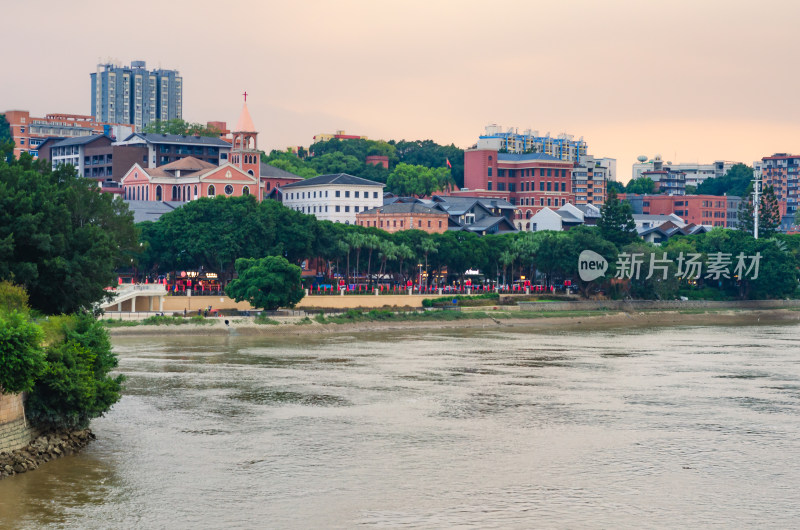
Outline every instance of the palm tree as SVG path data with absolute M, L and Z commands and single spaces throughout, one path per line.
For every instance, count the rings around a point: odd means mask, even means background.
M 403 272 L 402 273 L 404 260 L 410 259 L 415 257 L 416 255 L 412 249 L 408 245 L 404 244 L 399 244 L 397 252 L 397 257 L 399 260 L 399 272 L 401 279 L 404 279 Z
M 398 253 L 398 246 L 389 240 L 382 240 L 379 249 L 379 256 L 381 260 L 380 274 L 378 275 L 382 278 L 385 273 L 387 261 L 393 261 L 397 259 Z
M 516 259 L 516 255 L 513 251 L 509 249 L 502 252 L 499 257 L 500 262 L 503 266 L 503 284 L 506 285 L 507 284 L 506 275 L 507 266 L 512 265 L 512 278 L 513 276 L 513 264 Z
M 374 234 L 370 234 L 365 236 L 364 246 L 369 250 L 368 255 L 367 282 L 371 283 L 371 257 L 374 250 L 379 248 L 382 242 L 381 238 Z
M 425 286 L 427 289 L 429 276 L 428 273 L 428 257 L 429 253 L 438 253 L 439 244 L 431 238 L 427 238 L 421 240 L 419 247 L 420 251 L 423 253 L 425 261 L 425 269 L 426 277 Z
M 350 254 L 350 246 L 346 240 L 339 240 L 337 243 L 338 250 L 345 254 L 347 258 L 347 267 L 345 277 L 346 281 L 349 283 Z M 338 256 L 337 259 L 337 272 L 339 268 L 338 265 Z
M 351 249 L 356 250 L 356 266 L 355 270 L 356 278 L 358 275 L 360 258 L 360 254 L 361 248 L 365 247 L 366 237 L 364 234 L 355 232 L 348 234 L 345 238 Z

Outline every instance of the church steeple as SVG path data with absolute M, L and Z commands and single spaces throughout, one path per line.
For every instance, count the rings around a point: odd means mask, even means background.
M 235 128 L 232 132 L 233 140 L 231 155 L 231 163 L 260 180 L 260 155 L 257 149 L 257 133 L 248 109 L 246 101 L 248 92 L 244 92 L 244 102 L 240 116 Z

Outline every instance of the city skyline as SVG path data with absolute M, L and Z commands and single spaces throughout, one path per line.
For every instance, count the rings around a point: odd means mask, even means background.
M 375 139 L 427 139 L 468 149 L 489 123 L 585 138 L 591 155 L 617 158 L 619 180 L 626 181 L 637 155 L 658 155 L 671 162 L 753 161 L 777 152 L 798 152 L 800 111 L 792 94 L 798 75 L 791 68 L 794 48 L 791 23 L 800 7 L 787 1 L 678 2 L 644 5 L 630 1 L 551 3 L 512 2 L 499 9 L 479 2 L 406 2 L 400 7 L 360 1 L 287 3 L 241 2 L 225 8 L 207 1 L 161 4 L 144 0 L 136 13 L 152 13 L 154 24 L 137 24 L 133 32 L 121 32 L 114 21 L 126 20 L 125 8 L 92 1 L 73 6 L 47 0 L 34 6 L 13 0 L 3 7 L 8 20 L 36 20 L 36 40 L 26 40 L 30 25 L 20 24 L 5 28 L 11 42 L 25 42 L 38 53 L 35 67 L 23 54 L 11 54 L 7 74 L 0 82 L 2 109 L 24 109 L 37 116 L 53 112 L 90 114 L 89 74 L 111 57 L 124 64 L 143 59 L 150 68 L 178 69 L 184 79 L 183 118 L 191 122 L 236 121 L 245 90 L 263 150 L 282 149 L 290 145 L 310 145 L 313 135 L 340 129 Z M 98 15 L 109 21 L 82 32 L 67 31 Z

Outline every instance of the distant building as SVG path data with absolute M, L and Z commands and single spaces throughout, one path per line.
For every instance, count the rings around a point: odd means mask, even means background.
M 342 140 L 351 139 L 362 139 L 366 140 L 369 138 L 366 136 L 352 135 L 346 134 L 346 131 L 342 130 L 338 130 L 334 133 L 321 133 L 314 136 L 313 139 L 314 142 L 320 142 L 327 141 L 333 139 L 338 139 Z
M 476 148 L 494 150 L 517 154 L 534 153 L 545 154 L 564 161 L 579 162 L 581 156 L 587 155 L 587 145 L 582 137 L 576 141 L 572 135 L 562 134 L 552 138 L 549 133 L 542 136 L 536 131 L 527 130 L 520 134 L 516 128 L 510 128 L 504 131 L 500 125 L 491 124 L 485 127 L 485 134 L 480 136 Z
M 731 196 L 693 195 L 678 196 L 660 195 L 638 195 L 624 194 L 619 197 L 631 203 L 634 214 L 657 215 L 676 215 L 687 223 L 715 227 L 738 228 L 738 212 L 741 201 L 741 197 Z
M 450 219 L 448 230 L 459 230 L 472 232 L 481 235 L 516 232 L 517 228 L 514 223 L 515 207 L 507 201 L 502 199 L 478 197 L 434 195 L 430 200 L 421 200 L 422 203 L 445 212 L 449 215 Z
M 538 211 L 525 226 L 525 230 L 536 231 L 548 230 L 559 231 L 567 230 L 573 227 L 583 225 L 596 225 L 597 221 L 601 216 L 599 208 L 593 205 L 576 206 L 571 204 L 567 204 L 555 210 L 546 207 Z
M 113 64 L 98 64 L 96 72 L 91 74 L 91 113 L 98 121 L 107 122 L 133 124 L 138 130 L 157 120 L 164 121 L 182 118 L 182 100 L 183 90 L 182 79 L 178 71 L 159 69 L 148 71 L 144 61 L 133 61 L 130 66 L 121 66 Z
M 202 197 L 254 195 L 260 197 L 258 177 L 250 174 L 229 163 L 220 166 L 192 157 L 186 157 L 156 168 L 147 168 L 136 163 L 121 180 L 125 200 L 140 201 L 161 201 L 188 202 Z
M 778 200 L 786 202 L 786 215 L 793 216 L 798 207 L 800 180 L 800 155 L 792 155 L 785 153 L 778 153 L 761 159 L 760 173 L 763 181 L 763 186 L 772 186 Z
M 511 154 L 489 149 L 470 149 L 465 152 L 465 169 L 464 188 L 450 194 L 456 196 L 468 196 L 503 199 L 518 208 L 515 217 L 517 227 L 521 229 L 523 225 L 523 220 L 529 219 L 539 210 L 545 207 L 559 207 L 574 201 L 573 180 L 574 163 L 539 153 Z M 587 202 L 593 202 L 593 198 L 589 198 L 587 192 Z
M 369 165 L 374 165 L 383 167 L 385 169 L 389 169 L 389 157 L 384 155 L 368 155 L 365 159 L 365 163 Z
M 331 174 L 311 178 L 285 185 L 280 188 L 281 198 L 284 205 L 297 211 L 307 214 L 315 215 L 318 219 L 347 224 L 355 224 L 357 214 L 383 205 L 383 192 L 384 184 L 345 174 Z
M 582 156 L 579 162 L 575 164 L 572 174 L 572 189 L 573 201 L 567 201 L 576 205 L 593 204 L 604 204 L 606 199 L 607 191 L 607 183 L 610 178 L 609 173 L 611 166 L 608 161 L 614 159 L 596 159 L 591 156 Z
M 649 160 L 645 157 L 640 157 L 640 162 L 633 164 L 632 169 L 632 179 L 641 178 L 645 172 L 661 169 L 667 169 L 685 173 L 685 185 L 698 186 L 708 178 L 715 178 L 724 176 L 736 162 L 731 161 L 719 160 L 709 164 L 693 163 L 673 163 L 669 161 L 664 163 L 660 155 L 656 155 L 654 158 Z
M 147 167 L 152 168 L 168 164 L 180 159 L 190 156 L 217 165 L 222 165 L 228 162 L 232 147 L 231 143 L 219 138 L 185 135 L 178 135 L 158 133 L 133 133 L 116 145 L 138 146 L 147 148 L 148 152 Z
M 20 153 L 27 152 L 36 159 L 38 155 L 38 148 L 46 139 L 52 137 L 64 139 L 69 138 L 86 137 L 99 134 L 108 136 L 114 139 L 124 138 L 134 132 L 134 128 L 130 125 L 97 121 L 92 116 L 71 114 L 47 114 L 44 118 L 36 117 L 31 117 L 29 111 L 17 110 L 10 110 L 3 113 L 10 126 L 12 139 L 15 143 L 14 156 L 19 157 Z
M 441 209 L 426 206 L 420 202 L 394 202 L 356 214 L 356 224 L 367 227 L 376 227 L 391 233 L 404 230 L 415 229 L 430 233 L 442 233 L 448 230 L 450 223 L 450 216 Z

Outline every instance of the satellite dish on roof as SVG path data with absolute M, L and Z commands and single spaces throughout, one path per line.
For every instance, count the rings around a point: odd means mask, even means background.
M 648 157 L 644 155 L 641 155 L 637 157 L 637 160 L 641 163 L 643 163 L 647 161 L 648 159 Z

